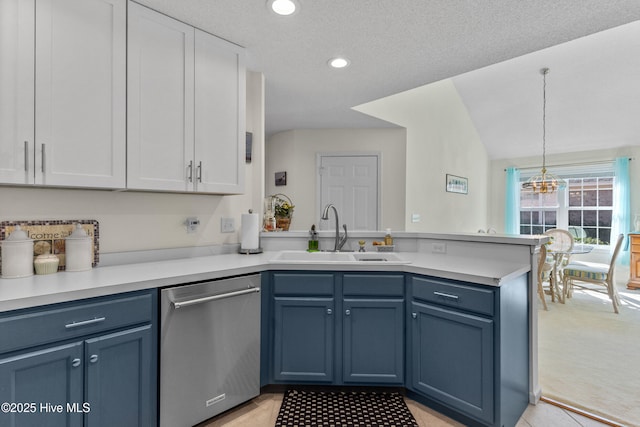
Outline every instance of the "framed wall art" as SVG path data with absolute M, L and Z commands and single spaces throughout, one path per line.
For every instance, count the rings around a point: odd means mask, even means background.
M 463 194 L 468 194 L 468 178 L 458 176 L 449 174 L 446 174 L 446 191 L 449 192 Z

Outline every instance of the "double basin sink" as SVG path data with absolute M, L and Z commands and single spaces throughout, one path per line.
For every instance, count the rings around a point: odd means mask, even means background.
M 297 251 L 288 250 L 280 252 L 270 260 L 271 263 L 292 264 L 365 264 L 407 264 L 411 262 L 403 259 L 394 253 L 342 252 L 319 252 Z

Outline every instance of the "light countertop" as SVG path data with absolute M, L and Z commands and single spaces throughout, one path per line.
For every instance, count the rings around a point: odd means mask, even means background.
M 227 254 L 123 265 L 100 267 L 84 272 L 66 272 L 15 279 L 0 279 L 0 312 L 29 307 L 138 290 L 162 287 L 272 270 L 376 271 L 386 271 L 405 272 L 476 283 L 491 286 L 499 286 L 512 278 L 517 277 L 530 271 L 530 265 L 519 263 L 477 258 L 415 252 L 396 253 L 411 264 L 381 264 L 361 263 L 333 265 L 329 264 L 272 263 L 268 261 L 279 252 L 275 251 L 252 255 Z

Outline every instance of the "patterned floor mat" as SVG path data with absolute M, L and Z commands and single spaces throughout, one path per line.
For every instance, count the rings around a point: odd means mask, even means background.
M 283 402 L 278 415 L 275 427 L 314 427 L 318 426 L 327 427 L 419 427 L 406 405 L 401 395 L 397 393 L 373 392 L 327 392 L 288 390 L 285 394 Z

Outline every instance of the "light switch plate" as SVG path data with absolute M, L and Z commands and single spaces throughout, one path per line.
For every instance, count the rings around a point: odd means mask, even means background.
M 223 218 L 225 217 L 221 218 L 221 232 L 224 233 L 230 233 L 235 232 L 235 222 L 233 218 Z

